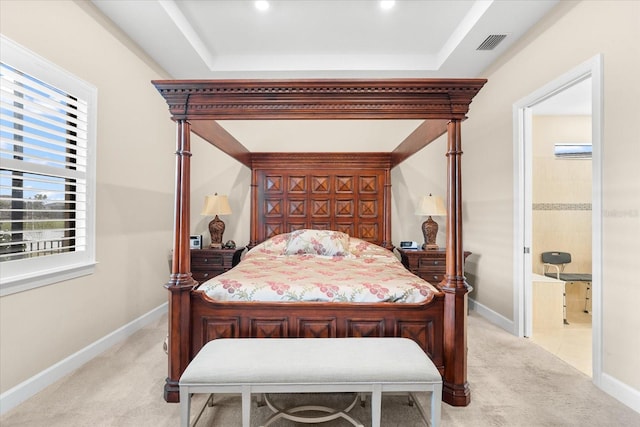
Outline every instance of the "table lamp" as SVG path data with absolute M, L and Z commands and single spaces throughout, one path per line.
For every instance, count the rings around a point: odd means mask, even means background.
M 438 196 L 433 196 L 430 194 L 427 196 L 423 196 L 419 203 L 416 211 L 416 215 L 425 216 L 429 218 L 422 223 L 422 231 L 424 238 L 423 250 L 429 250 L 438 249 L 438 245 L 436 243 L 436 238 L 438 230 L 438 225 L 432 218 L 432 216 L 446 216 L 446 210 L 443 199 Z
M 223 221 L 219 219 L 218 215 L 228 215 L 232 213 L 228 200 L 227 195 L 218 195 L 216 192 L 214 196 L 205 196 L 205 203 L 201 215 L 215 216 L 213 220 L 211 220 L 208 227 L 211 237 L 211 241 L 210 248 L 222 248 L 222 239 L 225 229 L 225 225 Z

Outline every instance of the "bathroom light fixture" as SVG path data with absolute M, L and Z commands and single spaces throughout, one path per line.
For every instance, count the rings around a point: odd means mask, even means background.
M 555 158 L 560 159 L 592 159 L 592 145 L 589 141 L 585 143 L 554 143 L 554 154 Z

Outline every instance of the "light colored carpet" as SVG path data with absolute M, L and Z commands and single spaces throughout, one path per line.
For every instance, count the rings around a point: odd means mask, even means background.
M 469 406 L 461 408 L 442 404 L 442 422 L 443 426 L 528 426 L 640 426 L 640 415 L 595 387 L 589 377 L 527 340 L 512 336 L 472 313 L 469 318 L 468 343 L 469 350 L 468 375 L 473 399 Z M 155 427 L 179 425 L 179 405 L 165 403 L 162 395 L 167 363 L 162 344 L 166 334 L 166 316 L 157 323 L 145 328 L 1 417 L 1 427 L 25 426 L 34 427 L 73 427 L 80 426 Z M 241 425 L 239 396 L 217 395 L 215 407 L 206 410 L 197 426 L 233 427 Z M 387 396 L 383 398 L 382 426 L 412 427 L 424 425 L 416 408 L 408 406 L 405 397 Z M 255 401 L 252 410 L 253 426 L 268 418 L 270 411 L 267 407 L 256 408 Z M 369 421 L 369 405 L 362 409 L 358 404 L 350 413 L 367 425 Z M 194 417 L 204 403 L 204 398 L 196 395 L 193 406 Z M 338 420 L 320 425 L 324 427 L 348 426 L 347 421 Z M 294 422 L 282 421 L 272 425 L 280 427 L 295 426 Z M 337 401 L 346 399 L 342 394 L 322 398 Z M 279 396 L 284 401 L 300 400 L 300 396 Z

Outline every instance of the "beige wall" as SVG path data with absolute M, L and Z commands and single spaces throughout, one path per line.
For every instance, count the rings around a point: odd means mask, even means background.
M 591 143 L 591 116 L 533 116 L 533 204 L 532 269 L 534 273 L 542 274 L 541 252 L 559 251 L 572 253 L 572 261 L 565 271 L 570 272 L 590 273 L 592 269 L 592 214 L 591 209 L 592 193 L 592 161 L 588 159 L 577 159 L 555 158 L 554 153 L 554 143 L 572 142 L 577 143 Z
M 431 194 L 440 196 L 446 200 L 446 138 L 441 137 L 397 167 L 392 170 L 392 240 L 396 246 L 403 240 L 415 240 L 420 246 L 424 241 L 421 228 L 422 223 L 426 218 L 414 214 L 418 200 L 424 195 Z M 436 242 L 440 247 L 445 247 L 446 217 L 433 217 L 439 226 Z
M 603 54 L 604 70 L 604 121 L 602 186 L 603 208 L 602 241 L 603 263 L 602 303 L 603 307 L 603 373 L 629 386 L 637 392 L 640 388 L 640 371 L 637 367 L 637 356 L 640 352 L 640 312 L 637 308 L 640 292 L 636 265 L 640 254 L 636 236 L 640 236 L 640 169 L 636 166 L 640 155 L 640 125 L 638 105 L 640 90 L 637 80 L 640 75 L 640 52 L 636 41 L 640 39 L 640 1 L 584 1 L 576 4 L 565 2 L 559 6 L 564 13 L 545 20 L 502 63 L 485 72 L 489 82 L 472 103 L 469 120 L 463 124 L 465 225 L 465 247 L 478 255 L 477 264 L 473 265 L 474 298 L 482 305 L 509 319 L 513 319 L 514 208 L 513 133 L 512 106 L 516 102 L 598 54 Z
M 244 246 L 249 242 L 250 232 L 249 228 L 250 220 L 250 193 L 251 173 L 250 169 L 225 154 L 213 146 L 192 134 L 192 150 L 191 175 L 192 179 L 191 188 L 191 233 L 203 235 L 203 243 L 206 247 L 210 242 L 210 235 L 208 229 L 208 224 L 212 217 L 199 215 L 204 205 L 205 196 L 216 193 L 228 195 L 232 214 L 221 218 L 225 223 L 226 228 L 223 237 L 223 241 L 234 240 L 238 246 Z M 165 119 L 169 121 L 169 116 L 165 113 Z
M 168 117 L 166 104 L 149 81 L 163 77 L 143 62 L 76 3 L 67 1 L 1 1 L 0 8 L 0 26 L 2 34 L 92 84 L 98 88 L 97 195 L 97 268 L 92 275 L 0 298 L 0 392 L 4 392 L 167 301 L 164 286 L 169 276 L 167 254 L 171 240 L 173 201 L 174 127 Z

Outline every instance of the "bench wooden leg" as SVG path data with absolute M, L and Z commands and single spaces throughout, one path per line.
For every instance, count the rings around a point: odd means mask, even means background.
M 180 402 L 181 424 L 182 427 L 190 427 L 190 415 L 191 397 L 188 391 L 188 387 L 184 386 L 180 386 Z
M 372 427 L 380 427 L 381 417 L 381 400 L 382 396 L 381 389 L 381 384 L 374 384 L 373 387 L 371 401 L 371 417 Z
M 361 407 L 365 407 L 366 405 L 366 394 L 364 393 L 360 393 L 360 403 Z
M 442 400 L 441 402 L 442 390 L 442 383 L 435 385 L 433 390 L 431 394 L 431 427 L 439 427 L 441 418 L 441 406 Z
M 250 386 L 243 386 L 242 389 L 242 427 L 250 427 L 250 419 L 251 397 L 251 390 Z

